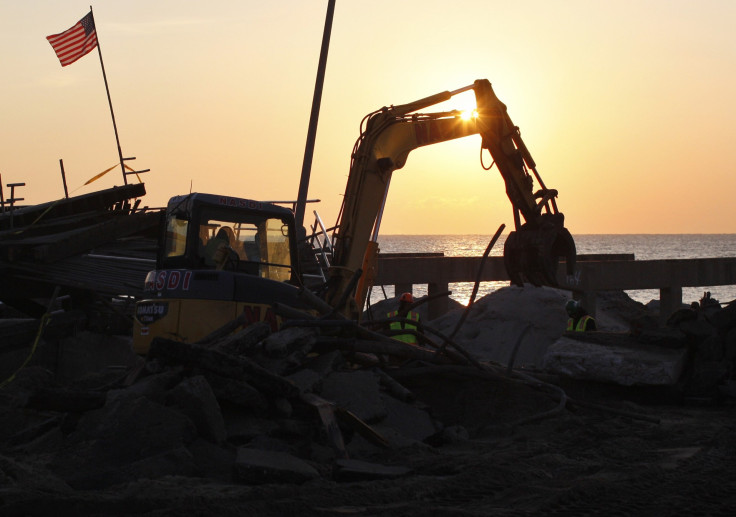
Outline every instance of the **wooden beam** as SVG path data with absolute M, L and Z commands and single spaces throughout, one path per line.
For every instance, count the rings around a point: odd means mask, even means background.
M 0 215 L 0 230 L 6 230 L 12 227 L 17 228 L 33 224 L 42 214 L 44 219 L 76 214 L 92 210 L 102 210 L 111 209 L 114 205 L 123 201 L 144 196 L 146 192 L 144 183 L 122 186 L 73 197 L 21 208 L 15 209 L 11 217 L 9 211 Z

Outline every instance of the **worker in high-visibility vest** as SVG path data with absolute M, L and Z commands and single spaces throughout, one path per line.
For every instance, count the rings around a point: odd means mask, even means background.
M 595 319 L 589 315 L 587 313 L 579 302 L 571 299 L 566 304 L 565 308 L 568 315 L 569 316 L 566 331 L 593 331 L 597 330 Z
M 408 319 L 419 323 L 419 315 L 417 312 L 410 310 L 411 306 L 414 301 L 412 294 L 408 292 L 401 294 L 399 301 L 399 308 L 387 314 L 387 318 L 395 318 L 395 317 Z M 390 323 L 390 330 L 417 330 L 417 326 L 407 322 L 399 321 Z M 404 334 L 391 335 L 393 338 L 406 343 L 416 345 L 418 340 L 415 334 L 408 333 Z

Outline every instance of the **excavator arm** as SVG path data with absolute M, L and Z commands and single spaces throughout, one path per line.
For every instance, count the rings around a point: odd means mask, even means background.
M 334 305 L 345 298 L 344 294 L 359 267 L 364 272 L 355 292 L 355 306 L 346 310 L 349 315 L 356 315 L 365 300 L 367 289 L 371 284 L 377 250 L 376 239 L 382 211 L 393 171 L 403 167 L 410 152 L 417 148 L 476 134 L 481 134 L 483 148 L 488 150 L 504 180 L 507 194 L 514 210 L 515 229 L 507 239 L 504 251 L 506 268 L 513 283 L 521 286 L 525 281 L 538 285 L 555 285 L 557 264 L 560 256 L 566 257 L 569 272 L 574 267 L 575 243 L 564 225 L 564 215 L 557 210 L 555 199 L 557 192 L 546 188 L 536 169 L 536 165 L 506 111 L 506 107 L 496 96 L 488 80 L 478 80 L 472 85 L 450 92 L 445 92 L 405 105 L 387 107 L 370 114 L 364 120 L 365 127 L 355 145 L 342 208 L 336 226 L 333 264 L 328 284 L 327 301 Z M 477 115 L 465 119 L 458 111 L 434 113 L 417 113 L 421 109 L 449 100 L 452 96 L 473 89 L 476 97 Z M 533 192 L 534 178 L 539 185 L 538 192 Z

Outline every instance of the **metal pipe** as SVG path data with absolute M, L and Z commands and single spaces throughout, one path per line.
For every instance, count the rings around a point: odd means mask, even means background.
M 319 114 L 330 37 L 335 5 L 335 0 L 329 0 L 328 5 L 315 87 L 311 112 L 304 158 L 295 210 L 295 218 L 297 231 L 303 226 L 304 218 L 305 205 L 308 189 Z

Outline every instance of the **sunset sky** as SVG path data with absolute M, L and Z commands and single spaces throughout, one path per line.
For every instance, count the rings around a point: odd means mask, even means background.
M 520 131 L 547 186 L 559 190 L 558 204 L 573 235 L 595 233 L 736 233 L 733 200 L 736 184 L 736 2 L 725 0 L 584 0 L 497 2 L 490 0 L 337 0 L 309 191 L 321 203 L 308 206 L 307 223 L 315 206 L 328 226 L 334 224 L 346 183 L 351 151 L 363 116 L 385 105 L 401 104 L 471 84 L 476 79 L 488 78 Z M 169 197 L 193 190 L 263 200 L 291 200 L 297 195 L 328 0 L 235 1 L 128 0 L 92 3 L 123 153 L 137 158 L 131 166 L 152 170 L 144 175 L 148 206 L 163 206 Z M 79 194 L 123 184 L 119 167 L 85 188 L 82 183 L 119 161 L 97 49 L 63 69 L 45 37 L 68 29 L 89 11 L 90 1 L 0 1 L 0 172 L 3 184 L 26 182 L 17 194 L 32 204 L 64 197 L 58 159 L 63 159 L 70 191 Z M 480 136 L 413 151 L 405 167 L 394 174 L 381 230 L 383 234 L 493 234 L 500 224 L 513 225 L 511 209 L 498 170 L 484 171 L 479 162 Z M 458 97 L 459 108 L 473 99 Z

